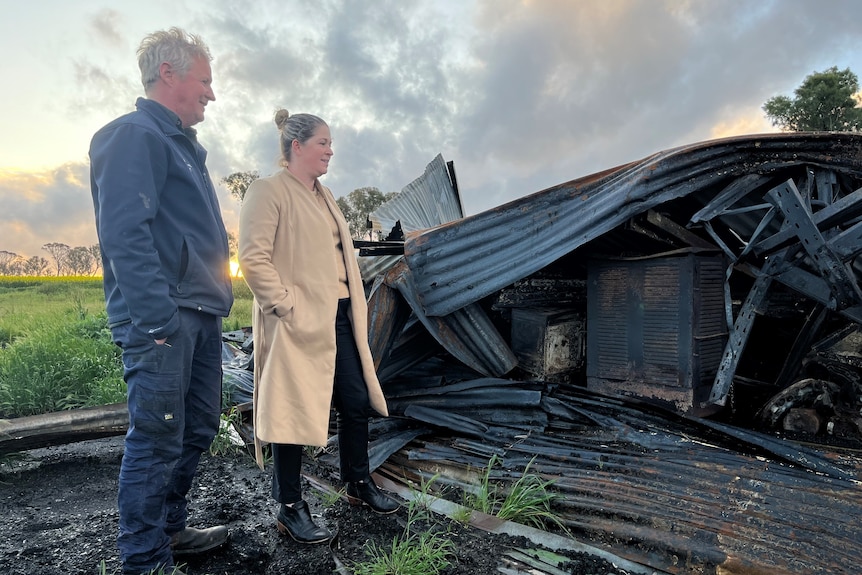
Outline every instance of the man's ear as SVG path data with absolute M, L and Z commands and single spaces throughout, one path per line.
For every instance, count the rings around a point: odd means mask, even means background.
M 159 74 L 161 79 L 166 83 L 170 85 L 175 77 L 175 73 L 170 63 L 166 62 L 161 62 L 159 69 Z

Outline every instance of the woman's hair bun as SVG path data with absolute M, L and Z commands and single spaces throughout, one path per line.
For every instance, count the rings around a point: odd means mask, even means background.
M 284 126 L 290 116 L 289 112 L 285 109 L 279 109 L 275 114 L 274 121 L 279 130 L 283 129 Z

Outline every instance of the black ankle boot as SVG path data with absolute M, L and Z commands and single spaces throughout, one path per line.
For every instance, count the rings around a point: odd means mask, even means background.
M 360 505 L 363 503 L 367 504 L 373 511 L 382 514 L 387 514 L 395 512 L 399 508 L 399 504 L 392 499 L 382 493 L 370 477 L 364 480 L 353 482 L 348 482 L 346 489 L 348 500 L 351 505 Z
M 313 522 L 310 511 L 306 502 L 302 500 L 291 505 L 281 505 L 277 517 L 277 525 L 279 532 L 286 533 L 298 542 L 309 544 L 322 543 L 331 539 L 332 535 L 328 529 L 318 526 Z

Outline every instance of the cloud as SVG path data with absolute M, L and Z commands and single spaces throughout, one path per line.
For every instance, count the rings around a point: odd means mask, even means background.
M 96 128 L 131 108 L 141 89 L 134 53 L 141 36 L 170 22 L 202 35 L 212 50 L 215 95 L 199 132 L 214 181 L 235 171 L 273 172 L 277 169 L 278 136 L 272 117 L 277 108 L 314 113 L 327 120 L 333 132 L 335 156 L 324 181 L 338 197 L 364 185 L 395 192 L 413 180 L 438 153 L 455 164 L 466 209 L 471 214 L 566 181 L 644 157 L 661 150 L 712 138 L 772 130 L 759 107 L 772 96 L 791 93 L 807 75 L 834 65 L 862 73 L 862 36 L 858 32 L 862 3 L 841 0 L 724 0 L 715 3 L 684 0 L 611 0 L 572 2 L 568 0 L 437 0 L 430 2 L 323 0 L 316 2 L 155 0 L 152 5 L 117 8 L 108 3 L 80 16 L 88 33 L 68 54 L 54 49 L 68 64 L 59 67 L 72 81 L 55 91 L 51 104 L 64 112 L 62 122 L 49 110 L 50 127 L 36 131 L 50 143 L 55 130 L 79 130 L 76 161 L 86 163 L 86 143 Z M 55 234 L 43 241 L 83 242 L 88 232 L 57 223 L 77 213 L 89 226 L 91 205 L 85 180 L 70 184 L 57 169 L 33 174 L 34 182 L 15 188 L 17 196 L 4 220 Z M 218 187 L 227 226 L 234 229 L 238 204 Z M 5 180 L 0 183 L 0 195 L 11 189 Z M 42 47 L 32 54 L 53 53 Z
M 4 231 L 4 245 L 9 239 L 14 238 L 14 246 L 0 248 L 28 257 L 40 255 L 41 246 L 50 242 L 64 243 L 71 246 L 89 246 L 97 242 L 93 220 L 92 202 L 89 189 L 88 166 L 80 163 L 70 163 L 42 173 L 23 173 L 0 172 L 0 203 L 4 208 L 0 213 L 0 226 Z

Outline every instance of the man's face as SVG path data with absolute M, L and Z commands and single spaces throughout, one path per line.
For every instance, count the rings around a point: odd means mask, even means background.
M 184 127 L 189 127 L 203 121 L 205 107 L 209 101 L 214 101 L 215 97 L 212 88 L 212 74 L 209 62 L 204 58 L 196 58 L 184 77 L 174 76 L 173 97 L 174 105 L 173 110 L 179 117 Z

